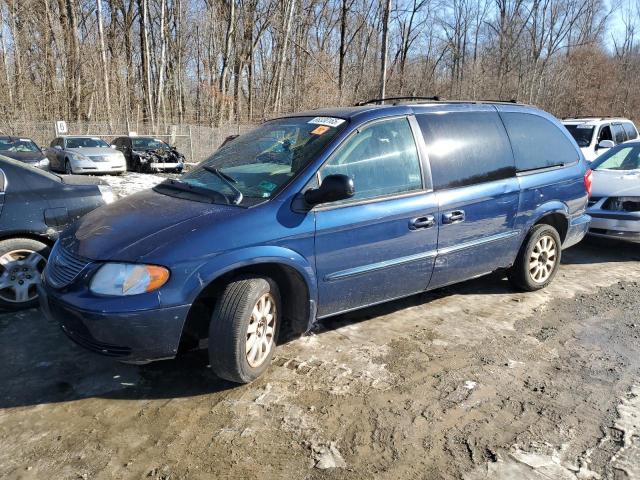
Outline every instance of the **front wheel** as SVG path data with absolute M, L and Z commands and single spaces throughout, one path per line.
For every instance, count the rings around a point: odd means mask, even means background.
M 508 274 L 509 281 L 519 290 L 528 291 L 534 291 L 544 288 L 549 285 L 555 276 L 559 267 L 561 258 L 561 240 L 556 228 L 546 224 L 541 224 L 533 227 L 526 241 L 523 245 L 514 264 Z
M 281 317 L 281 304 L 279 291 L 275 282 L 268 278 L 257 277 L 234 280 L 227 285 L 216 305 L 211 319 L 209 331 L 209 357 L 212 371 L 220 377 L 236 383 L 248 383 L 259 377 L 268 367 L 273 356 Z
M 65 173 L 69 175 L 73 174 L 73 172 L 71 164 L 69 160 L 67 159 L 65 162 Z
M 18 238 L 0 241 L 0 308 L 15 310 L 34 307 L 38 305 L 38 294 L 37 290 L 50 250 L 46 244 L 32 239 Z

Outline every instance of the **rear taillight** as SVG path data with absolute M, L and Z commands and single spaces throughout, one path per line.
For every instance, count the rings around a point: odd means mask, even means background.
M 588 197 L 591 197 L 592 193 L 592 170 L 589 169 L 585 172 L 584 177 L 584 182 Z

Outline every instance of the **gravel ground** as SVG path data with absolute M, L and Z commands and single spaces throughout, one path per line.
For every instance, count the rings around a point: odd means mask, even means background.
M 46 321 L 37 309 L 0 317 L 0 478 L 100 478 L 203 479 L 244 478 L 301 479 L 611 479 L 640 478 L 640 252 L 637 245 L 586 242 L 567 251 L 559 275 L 549 289 L 531 294 L 513 293 L 505 280 L 494 275 L 325 321 L 316 333 L 279 347 L 273 366 L 256 383 L 238 387 L 215 378 L 207 367 L 206 355 L 196 353 L 146 366 L 126 365 L 86 352 L 68 341 L 55 324 Z

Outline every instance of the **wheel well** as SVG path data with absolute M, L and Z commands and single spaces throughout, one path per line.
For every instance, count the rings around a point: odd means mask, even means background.
M 282 300 L 283 318 L 278 338 L 279 342 L 285 342 L 297 337 L 307 330 L 310 304 L 308 287 L 303 277 L 294 268 L 278 263 L 263 263 L 232 270 L 214 280 L 202 290 L 194 302 L 187 316 L 183 330 L 180 348 L 182 350 L 196 348 L 200 340 L 208 337 L 209 323 L 217 300 L 227 284 L 235 278 L 242 276 L 257 276 L 270 278 L 277 283 L 282 297 L 287 297 Z
M 568 227 L 568 220 L 563 214 L 559 213 L 551 213 L 544 216 L 537 221 L 536 225 L 542 224 L 546 224 L 551 226 L 555 228 L 560 236 L 561 241 L 564 242 L 567 233 Z

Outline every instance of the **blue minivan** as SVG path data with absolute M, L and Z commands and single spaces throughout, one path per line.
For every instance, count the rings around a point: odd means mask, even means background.
M 534 107 L 504 102 L 448 102 L 436 100 L 330 109 L 296 114 L 272 120 L 228 142 L 189 173 L 89 213 L 61 236 L 53 248 L 40 289 L 41 306 L 49 317 L 58 320 L 68 336 L 83 347 L 133 363 L 173 357 L 183 350 L 208 345 L 211 368 L 220 377 L 242 383 L 253 381 L 268 367 L 277 342 L 306 332 L 320 319 L 503 270 L 516 288 L 529 292 L 549 285 L 559 266 L 562 250 L 582 240 L 591 219 L 585 213 L 590 187 L 590 172 L 575 141 L 556 118 Z

